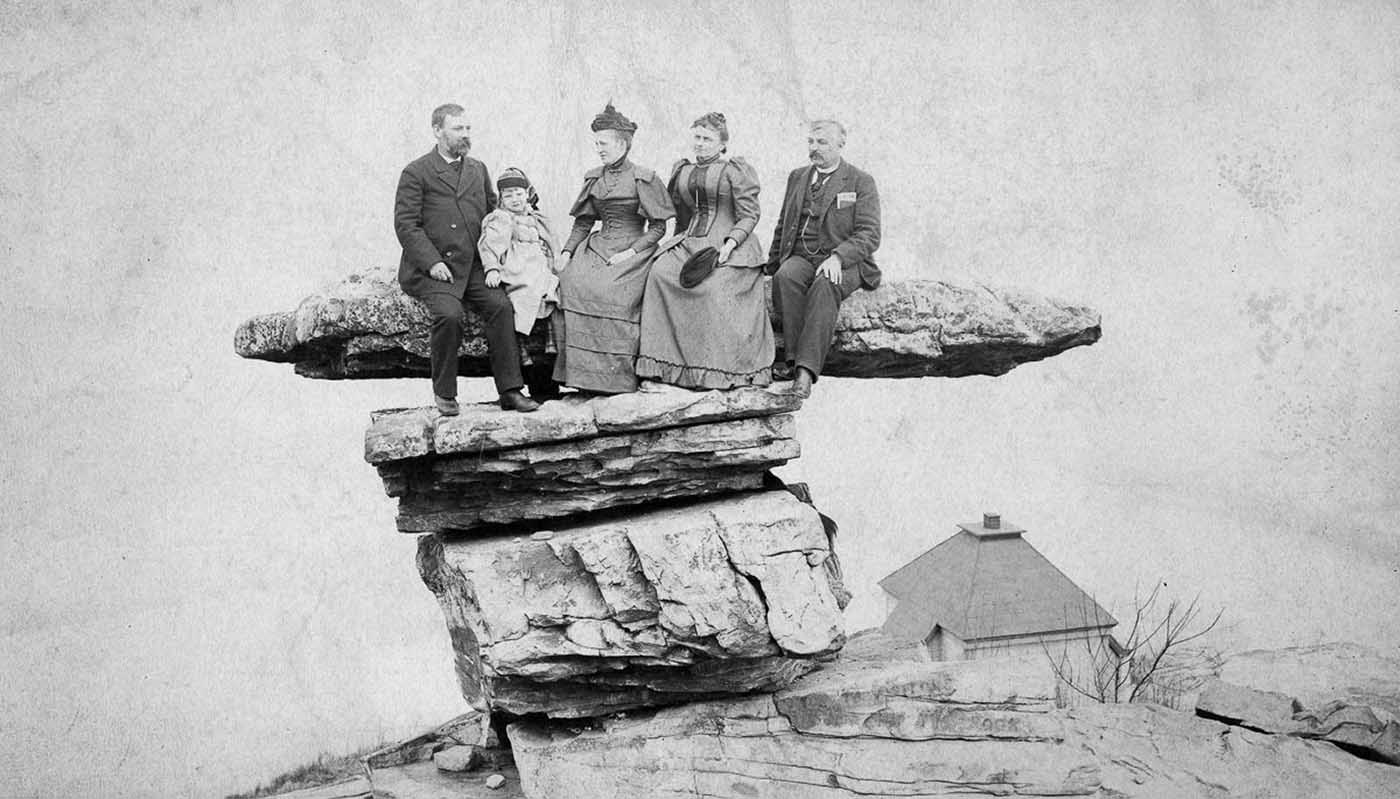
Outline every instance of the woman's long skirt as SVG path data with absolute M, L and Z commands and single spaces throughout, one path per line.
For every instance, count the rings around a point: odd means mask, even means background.
M 594 233 L 559 275 L 559 306 L 553 318 L 558 351 L 554 371 L 554 380 L 562 384 L 587 391 L 612 394 L 636 391 L 638 385 L 635 364 L 639 343 L 642 304 L 653 247 L 617 265 L 607 265 L 607 257 L 594 248 L 594 240 L 600 237 Z
M 642 303 L 640 348 L 636 368 L 637 376 L 694 389 L 722 389 L 753 385 L 763 386 L 771 383 L 771 369 L 775 352 L 772 328 L 766 303 L 762 266 L 718 266 L 701 284 L 688 290 L 679 284 L 679 271 L 691 253 L 691 240 L 684 240 L 655 258 Z M 697 247 L 704 244 L 703 240 L 694 240 Z

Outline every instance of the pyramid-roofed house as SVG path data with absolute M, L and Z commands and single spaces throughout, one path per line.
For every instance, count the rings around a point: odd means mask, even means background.
M 1117 620 L 1022 537 L 1023 528 L 1002 524 L 998 515 L 987 514 L 981 523 L 959 524 L 959 531 L 879 582 L 886 595 L 888 614 L 882 630 L 893 638 L 923 643 L 931 660 L 957 660 L 1007 654 L 1042 654 L 1058 660 L 1068 659 L 1066 665 L 1080 675 L 1106 664 L 1115 669 L 1120 649 L 1110 634 Z

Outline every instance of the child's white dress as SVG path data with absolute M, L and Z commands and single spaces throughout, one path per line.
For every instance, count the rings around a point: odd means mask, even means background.
M 505 289 L 514 309 L 516 331 L 527 335 L 537 320 L 548 316 L 557 300 L 558 280 L 552 269 L 556 246 L 543 215 L 534 209 L 517 215 L 505 209 L 496 209 L 484 218 L 478 247 L 485 270 L 498 269 Z

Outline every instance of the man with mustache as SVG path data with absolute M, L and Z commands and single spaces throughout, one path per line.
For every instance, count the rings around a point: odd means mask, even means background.
M 431 316 L 430 364 L 435 404 L 442 415 L 458 415 L 456 380 L 466 304 L 481 317 L 492 370 L 502 409 L 529 412 L 540 406 L 524 395 L 513 308 L 502 287 L 488 287 L 477 246 L 484 217 L 497 206 L 497 196 L 484 164 L 468 156 L 471 129 L 461 106 L 448 103 L 433 110 L 431 121 L 436 147 L 403 169 L 396 193 L 394 220 L 396 235 L 403 248 L 398 277 L 402 290 L 426 304 Z
M 810 165 L 793 169 L 788 178 L 786 193 L 765 268 L 768 274 L 775 274 L 772 285 L 774 310 L 780 319 L 786 364 L 774 365 L 775 380 L 793 379 L 793 391 L 803 397 L 809 396 L 832 342 L 840 303 L 858 288 L 875 289 L 882 276 L 871 255 L 879 245 L 881 233 L 879 198 L 874 178 L 841 158 L 847 132 L 839 122 L 830 119 L 811 122 L 807 139 Z

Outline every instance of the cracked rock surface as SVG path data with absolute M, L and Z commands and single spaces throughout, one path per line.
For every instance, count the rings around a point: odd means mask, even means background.
M 1093 344 L 1100 336 L 1100 316 L 1095 310 L 1017 289 L 957 285 L 938 281 L 887 281 L 878 291 L 858 291 L 842 304 L 834 345 L 822 374 L 834 376 L 887 377 L 1001 375 L 1021 363 L 1039 360 L 1078 346 Z M 264 314 L 245 320 L 235 332 L 235 351 L 242 357 L 294 364 L 298 375 L 326 379 L 422 376 L 428 375 L 428 316 L 423 306 L 401 292 L 390 269 L 377 269 L 353 274 L 334 286 L 304 299 L 294 311 Z M 468 313 L 459 372 L 469 376 L 489 376 L 489 360 L 477 317 Z M 538 325 L 524 351 L 542 369 L 553 359 L 545 350 L 545 325 Z
M 1062 710 L 1054 708 L 1055 681 L 1047 663 L 1038 658 L 924 662 L 917 649 L 895 645 L 875 632 L 856 635 L 839 656 L 785 689 L 764 695 L 697 703 L 580 724 L 521 720 L 508 728 L 526 795 L 542 797 L 646 796 L 661 799 L 728 797 L 802 798 L 980 796 L 1205 797 L 1374 797 L 1398 795 L 1400 769 L 1357 760 L 1329 744 L 1250 732 L 1152 705 L 1111 705 Z
M 1382 720 L 1370 706 L 1336 698 L 1313 708 L 1305 708 L 1297 699 L 1278 692 L 1263 691 L 1215 679 L 1205 685 L 1196 704 L 1197 715 L 1262 732 L 1330 741 L 1362 757 L 1400 766 L 1400 724 L 1393 720 Z
M 419 548 L 420 573 L 443 607 L 454 646 L 457 670 L 464 694 L 475 707 L 567 717 L 591 716 L 618 710 L 779 687 L 812 668 L 812 658 L 834 653 L 845 641 L 830 539 L 818 512 L 786 491 L 759 491 L 600 521 L 587 521 L 529 537 L 423 536 Z
M 612 397 L 565 396 L 528 415 L 503 411 L 492 405 L 466 406 L 458 417 L 443 417 L 431 408 L 384 411 L 374 414 L 365 439 L 366 459 L 377 467 L 389 495 L 399 499 L 398 529 L 405 532 L 473 531 L 491 526 L 572 516 L 605 509 L 761 488 L 767 471 L 800 455 L 793 412 L 800 406 L 801 398 L 775 387 L 700 392 L 649 384 L 644 391 Z

